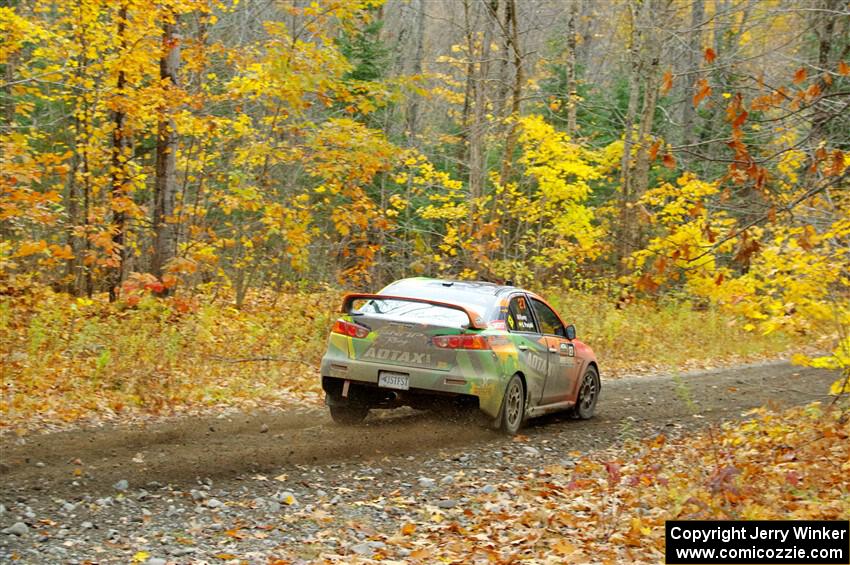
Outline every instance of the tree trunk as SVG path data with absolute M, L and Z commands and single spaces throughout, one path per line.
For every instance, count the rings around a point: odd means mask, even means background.
M 577 46 L 577 34 L 576 25 L 579 15 L 579 4 L 580 0 L 569 0 L 569 13 L 567 23 L 567 45 L 568 51 L 566 65 L 567 109 L 567 134 L 572 137 L 576 136 L 577 124 L 576 122 L 578 93 L 577 90 L 577 74 L 576 70 L 577 60 L 576 52 Z
M 91 140 L 89 104 L 85 96 L 78 96 L 74 102 L 74 119 L 72 169 L 69 176 L 68 201 L 68 243 L 71 248 L 73 256 L 66 264 L 66 290 L 76 296 L 91 295 L 93 291 L 93 282 L 88 258 L 91 244 L 89 238 L 90 188 L 91 181 L 89 163 L 88 145 Z M 78 80 L 82 79 L 88 66 L 86 27 L 83 22 L 82 11 L 78 5 L 75 38 L 80 48 L 79 53 L 75 60 L 75 73 Z M 81 114 L 86 119 L 80 119 Z
M 509 0 L 506 7 L 507 13 L 506 23 L 510 26 L 509 44 L 513 55 L 514 77 L 512 90 L 510 115 L 512 119 L 506 134 L 500 178 L 502 183 L 508 182 L 512 171 L 513 157 L 518 135 L 518 129 L 516 121 L 520 114 L 522 94 L 522 89 L 524 78 L 522 52 L 519 42 L 518 18 L 516 0 Z
M 499 0 L 491 0 L 487 6 L 485 24 L 476 80 L 474 105 L 473 110 L 473 121 L 468 142 L 469 148 L 469 172 L 468 181 L 471 200 L 475 200 L 483 194 L 486 177 L 486 148 L 485 139 L 487 131 L 487 92 L 491 52 L 490 47 L 493 37 L 493 29 L 498 17 L 498 8 Z
M 475 42 L 474 37 L 475 33 L 472 27 L 469 0 L 463 0 L 464 24 L 464 35 L 466 40 L 468 61 L 466 67 L 464 98 L 460 122 L 460 139 L 458 157 L 459 168 L 467 164 L 470 121 L 470 116 L 475 94 Z M 467 165 L 466 169 L 467 175 L 469 170 Z
M 123 280 L 123 274 L 125 259 L 125 226 L 126 220 L 122 202 L 117 207 L 115 202 L 126 197 L 127 172 L 125 163 L 128 156 L 126 150 L 128 146 L 127 132 L 125 128 L 126 114 L 124 110 L 124 103 L 126 80 L 125 73 L 119 62 L 119 68 L 116 86 L 118 100 L 113 116 L 114 125 L 112 135 L 112 171 L 111 188 L 113 223 L 113 233 L 112 238 L 116 263 L 112 268 L 109 278 L 109 298 L 111 303 L 118 299 L 118 290 Z M 126 41 L 125 32 L 127 20 L 127 4 L 122 4 L 118 13 L 117 33 L 119 44 L 119 53 L 122 57 L 126 49 Z
M 5 83 L 3 89 L 4 93 L 3 102 L 3 113 L 5 120 L 2 125 L 2 129 L 7 129 L 11 131 L 14 124 L 16 113 L 16 106 L 13 94 L 12 84 L 14 80 L 18 57 L 17 54 L 11 54 L 7 59 L 4 65 L 4 76 Z
M 78 263 L 74 286 L 74 294 L 80 296 L 84 294 L 90 298 L 93 293 L 92 267 L 89 260 L 91 249 L 91 242 L 89 238 L 90 231 L 91 197 L 91 173 L 89 157 L 89 143 L 91 142 L 90 117 L 88 110 L 88 104 L 84 103 L 86 118 L 85 123 L 80 123 L 80 136 L 77 143 L 82 139 L 82 150 L 80 167 L 82 171 L 82 209 L 81 213 L 83 237 L 79 238 L 81 247 L 78 256 Z
M 814 12 L 812 26 L 817 35 L 817 69 L 824 69 L 835 67 L 830 56 L 835 38 L 833 37 L 838 19 L 833 16 L 839 9 L 840 0 L 824 0 L 822 6 L 825 12 Z M 806 176 L 813 180 L 817 168 L 810 166 L 816 163 L 815 151 L 827 141 L 827 125 L 834 117 L 823 104 L 815 104 L 811 120 L 811 126 L 808 145 L 811 148 Z M 822 77 L 817 81 L 822 95 L 827 94 L 831 89 L 833 81 L 827 83 Z
M 496 89 L 491 101 L 492 113 L 500 119 L 499 125 L 505 129 L 498 134 L 504 138 L 504 133 L 508 130 L 506 118 L 510 115 L 510 93 L 512 89 L 513 80 L 510 78 L 513 73 L 511 33 L 511 25 L 514 15 L 510 0 L 505 0 L 503 13 L 497 14 L 496 22 L 500 32 L 500 48 L 498 60 L 498 67 Z
M 154 250 L 151 271 L 156 277 L 161 277 L 167 264 L 176 254 L 176 227 L 173 220 L 177 188 L 176 165 L 177 137 L 171 109 L 165 107 L 160 110 L 156 152 L 153 222 L 154 238 Z M 176 33 L 176 15 L 174 22 L 164 23 L 162 41 L 163 52 L 160 62 L 160 78 L 164 81 L 171 81 L 167 88 L 176 88 L 180 61 L 179 39 Z
M 704 0 L 693 0 L 691 7 L 691 28 L 689 33 L 688 52 L 688 65 L 686 73 L 684 92 L 685 94 L 682 107 L 682 132 L 681 143 L 687 146 L 696 142 L 696 110 L 692 102 L 702 55 L 702 26 L 705 15 L 704 10 Z
M 64 289 L 70 294 L 77 295 L 78 288 L 76 283 L 79 271 L 82 267 L 82 243 L 76 232 L 76 228 L 79 222 L 80 208 L 79 188 L 77 182 L 77 178 L 80 165 L 80 159 L 78 150 L 79 130 L 79 118 L 74 117 L 74 149 L 71 159 L 71 169 L 68 174 L 67 221 L 66 243 L 70 247 L 72 257 L 67 260 L 65 266 Z
M 631 221 L 627 228 L 627 244 L 634 250 L 643 248 L 643 223 L 636 218 L 634 207 L 647 190 L 649 181 L 650 160 L 649 155 L 650 139 L 658 98 L 660 84 L 660 50 L 654 33 L 648 42 L 648 54 L 650 58 L 647 70 L 643 73 L 645 77 L 644 86 L 644 97 L 637 140 L 638 145 L 636 150 L 631 188 Z
M 637 28 L 639 24 L 634 4 L 630 3 L 628 7 L 630 14 L 630 36 L 628 50 L 629 69 L 628 82 L 629 98 L 624 123 L 624 142 L 623 155 L 621 161 L 621 182 L 619 214 L 619 223 L 616 244 L 616 256 L 619 271 L 622 275 L 626 271 L 625 259 L 632 252 L 628 243 L 628 231 L 627 227 L 633 220 L 631 211 L 632 187 L 632 161 L 631 156 L 633 145 L 633 128 L 635 123 L 640 95 L 640 34 Z
M 620 212 L 620 222 L 618 238 L 618 255 L 620 272 L 624 273 L 627 266 L 622 261 L 641 246 L 642 234 L 642 225 L 637 218 L 635 205 L 647 189 L 649 180 L 649 138 L 652 132 L 653 121 L 658 98 L 660 67 L 661 43 L 659 36 L 652 28 L 652 22 L 660 19 L 662 15 L 655 0 L 644 0 L 640 7 L 640 13 L 635 26 L 638 30 L 636 46 L 631 51 L 634 56 L 629 79 L 630 94 L 626 128 L 626 140 L 622 164 L 623 170 L 623 189 Z M 634 159 L 631 158 L 633 145 L 630 139 L 636 116 L 637 104 L 641 89 L 639 82 L 643 77 L 643 101 L 637 133 Z
M 425 40 L 425 0 L 418 0 L 417 6 L 416 21 L 417 34 L 416 41 L 416 47 L 413 64 L 413 74 L 417 75 L 421 75 L 423 71 L 423 63 Z M 420 96 L 414 93 L 410 95 L 410 100 L 407 113 L 406 136 L 411 145 L 419 146 L 416 136 L 419 130 L 419 112 Z

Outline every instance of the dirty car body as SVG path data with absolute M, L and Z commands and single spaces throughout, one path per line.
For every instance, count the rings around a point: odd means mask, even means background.
M 599 392 L 598 364 L 591 348 L 574 337 L 575 327 L 568 325 L 542 297 L 520 288 L 489 283 L 415 278 L 395 281 L 377 294 L 352 294 L 345 296 L 342 316 L 335 322 L 321 366 L 322 383 L 334 420 L 351 423 L 361 420 L 371 408 L 386 408 L 404 405 L 427 409 L 439 398 L 449 398 L 472 405 L 496 423 L 508 412 L 521 420 L 559 410 L 573 409 L 581 417 L 591 417 Z M 505 430 L 514 434 L 518 425 L 511 425 Z

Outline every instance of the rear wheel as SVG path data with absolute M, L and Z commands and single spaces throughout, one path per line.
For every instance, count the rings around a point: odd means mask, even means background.
M 365 419 L 369 412 L 369 407 L 360 405 L 329 405 L 331 417 L 336 424 L 345 425 L 352 425 L 360 423 Z
M 600 378 L 597 371 L 594 366 L 590 366 L 584 374 L 573 413 L 577 419 L 589 419 L 593 416 L 595 408 L 601 388 Z
M 525 390 L 521 379 L 518 375 L 514 375 L 508 383 L 502 403 L 502 407 L 499 418 L 499 429 L 509 435 L 515 435 L 521 427 L 525 417 Z

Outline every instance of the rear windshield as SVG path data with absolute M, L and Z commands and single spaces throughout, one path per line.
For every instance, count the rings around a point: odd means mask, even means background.
M 379 292 L 385 294 L 401 296 L 407 296 L 462 305 L 482 314 L 489 311 L 495 300 L 495 294 L 471 290 L 466 290 L 462 287 L 445 287 L 438 282 L 423 284 L 417 280 L 413 283 L 406 281 L 401 281 L 389 285 Z
M 382 300 L 372 299 L 363 304 L 356 312 L 365 315 L 383 317 L 394 320 L 432 325 L 439 325 L 453 327 L 461 327 L 469 324 L 469 320 L 466 314 L 460 310 L 427 304 L 400 300 Z

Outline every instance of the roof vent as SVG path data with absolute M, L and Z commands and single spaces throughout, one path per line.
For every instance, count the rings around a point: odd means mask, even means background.
M 450 287 L 453 286 L 454 282 L 452 281 L 444 281 L 443 280 L 442 285 L 446 287 Z

